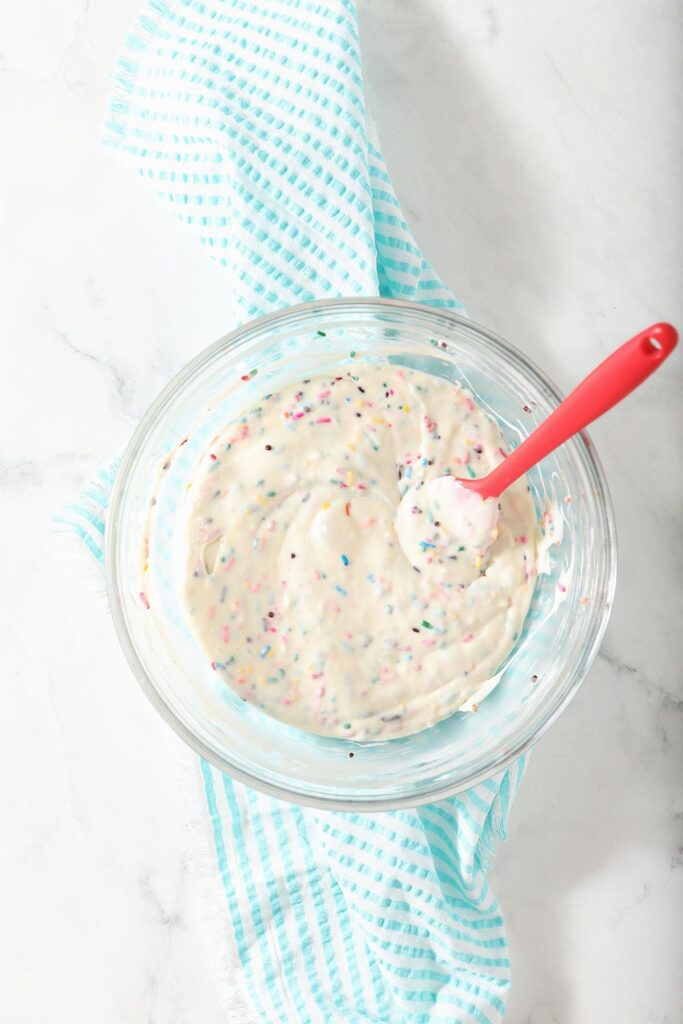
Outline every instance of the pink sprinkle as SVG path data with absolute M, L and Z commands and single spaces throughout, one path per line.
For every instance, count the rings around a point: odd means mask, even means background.
M 226 624 L 221 627 L 219 632 L 220 638 L 223 643 L 227 644 L 229 641 L 229 626 Z
M 423 639 L 421 643 L 425 646 L 433 646 L 437 643 L 435 638 L 430 638 L 428 639 Z
M 346 639 L 350 641 L 351 640 L 353 636 L 352 632 L 346 632 L 344 635 Z
M 322 672 L 314 672 L 316 673 L 312 673 L 312 678 L 315 679 L 321 678 L 323 674 Z
M 150 604 L 144 592 L 139 592 L 139 596 L 144 607 L 148 610 L 150 609 Z
M 318 399 L 323 399 L 327 398 L 330 394 L 331 393 L 329 389 L 327 389 L 318 394 Z
M 211 453 L 210 455 L 210 459 L 213 461 L 217 461 L 217 457 L 218 458 L 215 454 Z
M 468 643 L 472 641 L 473 639 L 473 633 L 470 632 L 463 637 L 463 643 Z
M 225 571 L 230 571 L 234 566 L 235 562 L 235 558 L 233 557 L 228 560 L 228 561 L 225 565 Z
M 297 420 L 303 417 L 305 414 L 302 410 L 301 412 L 295 413 L 292 417 L 292 418 Z
M 566 593 L 567 589 L 565 585 L 559 582 L 558 583 L 558 588 L 562 593 Z
M 321 698 L 325 695 L 325 688 L 324 686 L 320 686 L 317 692 L 317 696 Z
M 504 459 L 508 457 L 506 452 L 500 447 L 498 447 L 498 452 Z
M 474 404 L 468 396 L 463 396 L 463 402 L 467 411 L 474 411 Z
M 316 424 L 327 424 L 332 422 L 331 418 L 329 417 L 318 417 L 315 421 Z

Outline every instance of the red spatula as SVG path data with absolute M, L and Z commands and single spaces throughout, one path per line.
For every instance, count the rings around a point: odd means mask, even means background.
M 478 479 L 458 479 L 458 483 L 471 492 L 476 492 L 483 498 L 496 498 L 515 481 L 562 444 L 619 403 L 661 366 L 677 345 L 678 336 L 674 327 L 666 323 L 657 323 L 642 331 L 617 349 L 601 363 L 571 392 L 551 415 L 495 469 L 486 476 Z

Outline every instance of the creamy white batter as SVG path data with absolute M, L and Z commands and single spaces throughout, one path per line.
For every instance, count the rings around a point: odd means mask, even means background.
M 520 636 L 537 574 L 538 530 L 533 502 L 523 479 L 500 497 L 497 534 L 482 541 L 441 513 L 440 484 L 422 485 L 443 476 L 484 476 L 506 456 L 501 431 L 464 390 L 438 377 L 380 362 L 356 362 L 330 376 L 307 379 L 264 398 L 213 440 L 193 480 L 184 599 L 192 628 L 215 671 L 244 699 L 288 724 L 319 734 L 363 740 L 391 738 L 419 731 L 465 705 L 499 669 Z

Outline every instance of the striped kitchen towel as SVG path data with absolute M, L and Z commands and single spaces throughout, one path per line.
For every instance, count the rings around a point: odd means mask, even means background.
M 382 295 L 412 299 L 451 309 L 461 308 L 421 255 L 401 213 L 365 107 L 355 0 L 147 0 L 119 61 L 105 136 L 225 268 L 225 282 L 235 298 L 236 319 L 243 321 L 281 307 L 321 297 Z M 286 804 L 243 787 L 202 761 L 203 793 L 220 881 L 214 894 L 227 913 L 225 957 L 236 950 L 251 996 L 255 1021 L 287 1024 L 460 1022 L 494 1024 L 502 1019 L 511 982 L 504 922 L 486 877 L 494 839 L 504 837 L 508 810 L 524 769 L 522 763 L 457 797 L 413 810 L 372 814 L 318 812 Z M 112 465 L 62 517 L 100 560 Z

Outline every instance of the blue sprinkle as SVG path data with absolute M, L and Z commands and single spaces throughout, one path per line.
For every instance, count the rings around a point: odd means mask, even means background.
M 436 545 L 434 543 L 423 541 L 419 541 L 419 545 L 422 550 L 423 551 L 427 549 L 434 549 Z
M 412 465 L 410 465 L 406 467 L 404 474 L 405 478 L 411 479 L 409 478 L 411 478 L 413 474 L 413 470 Z
M 346 591 L 342 586 L 338 584 L 334 584 L 334 589 L 342 595 L 344 596 L 348 596 Z
M 271 649 L 271 645 L 267 644 L 266 643 L 260 652 L 260 657 L 263 658 L 267 657 L 267 656 Z
M 346 554 L 342 554 L 341 556 L 341 560 L 344 565 L 347 566 L 349 565 L 349 559 Z

